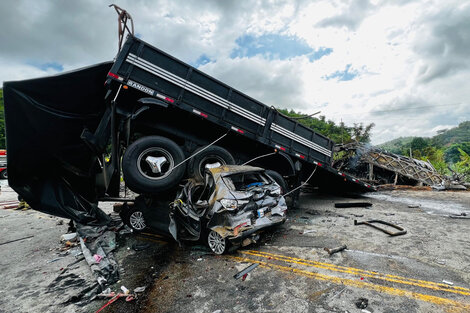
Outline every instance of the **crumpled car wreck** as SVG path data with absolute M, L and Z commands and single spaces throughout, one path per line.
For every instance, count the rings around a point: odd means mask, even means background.
M 249 245 L 259 239 L 259 234 L 267 228 L 284 223 L 286 219 L 287 206 L 284 198 L 281 194 L 281 188 L 271 177 L 266 174 L 264 169 L 250 166 L 232 166 L 229 165 L 207 169 L 204 184 L 191 179 L 178 194 L 176 199 L 170 206 L 170 220 L 169 231 L 176 240 L 187 240 L 196 241 L 204 238 L 213 252 L 217 254 L 222 254 L 237 247 Z

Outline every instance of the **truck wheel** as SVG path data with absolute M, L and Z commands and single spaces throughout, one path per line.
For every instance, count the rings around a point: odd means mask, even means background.
M 235 164 L 235 161 L 232 155 L 225 149 L 219 146 L 211 146 L 206 149 L 189 160 L 188 169 L 188 173 L 190 177 L 193 177 L 197 180 L 202 181 L 204 178 L 204 172 L 207 164 L 217 164 L 220 166 L 230 164 Z M 195 154 L 205 148 L 202 147 L 194 151 Z
M 7 169 L 6 169 L 0 173 L 0 178 L 3 179 L 7 179 L 8 177 Z
M 157 136 L 149 136 L 141 138 L 130 145 L 127 149 L 123 157 L 122 166 L 124 179 L 128 187 L 133 191 L 139 193 L 149 194 L 167 190 L 175 186 L 182 178 L 185 172 L 185 166 L 183 164 L 175 169 L 175 165 L 179 164 L 184 159 L 184 155 L 180 147 L 174 142 L 168 138 Z
M 288 190 L 287 184 L 283 177 L 278 172 L 271 170 L 266 170 L 266 174 L 272 178 L 281 188 L 281 194 L 283 194 L 287 192 Z

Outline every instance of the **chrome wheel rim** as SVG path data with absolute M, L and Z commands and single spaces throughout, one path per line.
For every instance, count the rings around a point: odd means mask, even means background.
M 209 246 L 214 253 L 219 255 L 224 253 L 226 246 L 226 240 L 218 233 L 214 231 L 211 231 L 208 236 L 208 242 Z
M 159 180 L 164 178 L 168 176 L 171 172 L 174 167 L 175 162 L 171 154 L 166 150 L 162 148 L 158 147 L 152 147 L 145 150 L 141 153 L 137 159 L 137 167 L 141 175 L 149 179 L 154 180 Z M 159 172 L 154 172 L 149 164 L 149 158 L 158 159 L 164 158 L 167 161 L 162 164 Z
M 129 222 L 132 228 L 136 230 L 142 230 L 146 228 L 146 226 L 143 214 L 141 211 L 136 211 L 132 213 L 129 218 Z

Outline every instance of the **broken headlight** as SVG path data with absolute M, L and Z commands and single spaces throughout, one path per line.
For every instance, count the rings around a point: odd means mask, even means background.
M 230 210 L 235 210 L 239 208 L 239 206 L 241 206 L 249 202 L 248 200 L 237 200 L 239 201 L 232 199 L 224 199 L 220 200 L 220 202 L 225 209 Z

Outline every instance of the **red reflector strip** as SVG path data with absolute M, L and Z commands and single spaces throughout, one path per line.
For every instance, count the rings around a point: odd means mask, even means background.
M 118 75 L 111 72 L 108 72 L 108 76 L 109 76 L 111 77 L 122 81 L 123 79 L 122 77 L 118 76 Z
M 305 156 L 301 155 L 296 153 L 295 155 L 300 158 L 303 159 L 305 159 Z
M 278 145 L 275 145 L 275 147 L 283 151 L 286 151 L 286 148 Z
M 342 176 L 346 176 L 344 173 L 338 172 L 338 175 Z
M 244 134 L 244 131 L 240 129 L 233 126 L 232 125 L 231 129 L 239 133 Z
M 194 113 L 203 117 L 206 118 L 208 117 L 208 115 L 204 113 L 197 110 L 193 109 L 193 113 Z
M 165 100 L 171 103 L 174 103 L 176 101 L 174 99 L 167 97 L 165 97 Z M 206 116 L 207 118 L 207 115 Z
M 354 182 L 358 182 L 356 181 L 358 180 L 353 178 L 352 181 Z
M 322 163 L 314 161 L 314 165 L 315 164 L 321 167 L 323 166 Z

